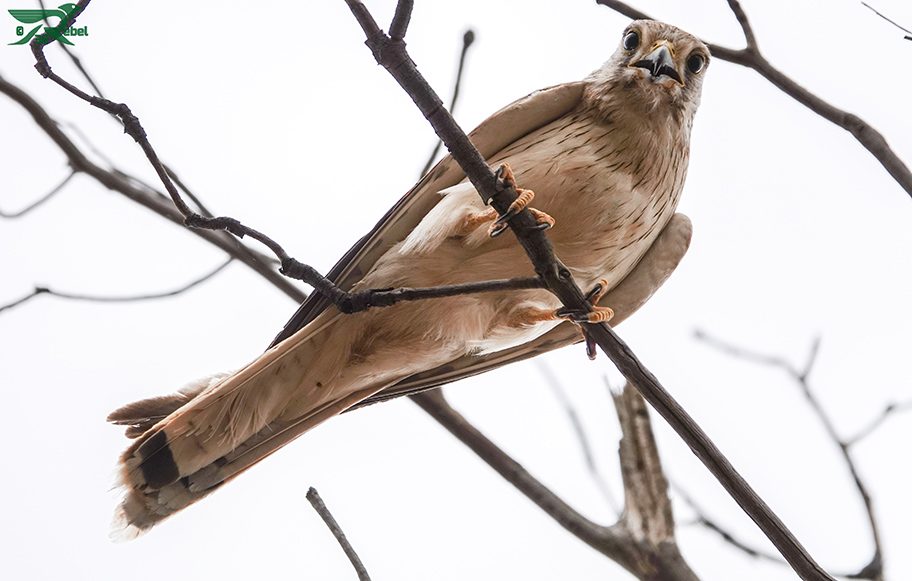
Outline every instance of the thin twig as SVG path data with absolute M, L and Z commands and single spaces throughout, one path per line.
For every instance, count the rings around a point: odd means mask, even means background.
M 868 437 L 882 425 L 890 417 L 895 414 L 908 411 L 912 411 L 912 400 L 899 403 L 888 403 L 878 415 L 855 435 L 844 440 L 846 445 L 851 447 Z
M 867 565 L 860 571 L 850 576 L 854 578 L 880 580 L 883 575 L 883 551 L 880 533 L 870 493 L 851 454 L 851 442 L 840 436 L 831 417 L 824 409 L 820 401 L 812 390 L 808 379 L 816 361 L 819 351 L 820 339 L 816 338 L 812 343 L 805 365 L 801 369 L 781 357 L 764 354 L 740 347 L 710 336 L 703 331 L 697 331 L 694 337 L 710 346 L 733 357 L 758 364 L 780 369 L 792 378 L 823 427 L 829 438 L 838 449 L 864 506 L 874 547 L 874 553 Z
M 740 551 L 752 557 L 782 565 L 788 566 L 788 563 L 778 555 L 755 548 L 738 539 L 729 531 L 710 517 L 706 511 L 688 494 L 679 485 L 673 485 L 675 495 L 681 499 L 695 514 L 695 523 L 705 527 L 719 535 L 724 541 Z
M 63 43 L 57 43 L 60 48 L 65 52 L 77 69 L 91 86 L 98 96 L 103 97 L 102 91 L 95 81 L 84 66 L 79 58 Z M 39 5 L 42 10 L 46 10 L 44 0 L 38 0 Z M 50 25 L 47 17 L 44 17 L 45 24 Z
M 707 42 L 708 47 L 715 58 L 750 68 L 761 75 L 780 90 L 828 121 L 846 130 L 876 158 L 891 176 L 908 195 L 912 196 L 912 173 L 889 145 L 883 135 L 859 117 L 832 105 L 806 89 L 776 68 L 760 54 L 758 46 L 749 44 L 753 34 L 746 16 L 738 3 L 733 0 L 728 3 L 734 11 L 736 5 L 739 11 L 734 13 L 745 31 L 748 47 L 744 49 L 734 49 Z M 596 0 L 597 4 L 605 6 L 633 19 L 652 19 L 649 15 L 619 0 Z M 751 31 L 751 37 L 747 36 L 747 31 Z
M 475 34 L 473 30 L 469 29 L 463 34 L 463 42 L 458 64 L 454 87 L 449 107 L 450 114 L 454 113 L 462 82 L 464 67 L 468 50 L 475 40 Z M 431 168 L 443 144 L 439 138 L 419 176 L 424 176 Z
M 15 219 L 26 215 L 33 210 L 39 207 L 52 198 L 62 190 L 77 173 L 75 170 L 72 170 L 66 177 L 47 193 L 20 210 L 12 212 L 6 212 L 0 209 L 0 217 L 7 219 Z
M 0 91 L 23 107 L 31 116 L 36 124 L 60 149 L 66 156 L 70 167 L 89 176 L 103 186 L 121 194 L 173 223 L 183 226 L 183 217 L 163 194 L 143 184 L 138 180 L 115 169 L 109 170 L 102 168 L 90 160 L 60 127 L 60 126 L 34 98 L 20 88 L 0 77 Z M 296 302 L 302 302 L 307 295 L 286 278 L 273 269 L 268 257 L 246 246 L 235 238 L 225 233 L 202 230 L 190 230 L 193 234 L 209 242 L 240 261 L 259 274 Z
M 560 381 L 546 362 L 538 357 L 535 362 L 542 377 L 555 395 L 564 411 L 577 438 L 585 464 L 593 481 L 615 515 L 620 515 L 622 508 L 612 492 L 610 487 L 598 468 L 588 435 L 576 410 L 565 391 Z
M 912 31 L 902 26 L 895 21 L 889 18 L 874 8 L 866 2 L 861 2 L 861 4 L 873 12 L 878 16 L 892 25 L 901 30 L 908 33 L 904 38 L 908 40 L 912 40 Z
M 742 29 L 746 44 L 749 50 L 755 52 L 759 50 L 755 35 L 753 31 L 752 26 L 746 14 L 740 4 L 739 0 L 728 0 L 729 7 L 735 16 Z
M 716 534 L 725 542 L 737 550 L 751 557 L 785 567 L 790 565 L 778 555 L 752 546 L 736 537 L 731 531 L 709 516 L 709 513 L 678 485 L 673 483 L 672 487 L 676 496 L 680 498 L 691 510 L 695 516 L 691 524 L 702 526 Z M 835 572 L 833 576 L 840 578 L 871 579 L 868 577 L 858 577 L 859 573 Z
M 623 374 L 665 419 L 744 510 L 758 525 L 801 577 L 807 580 L 833 580 L 813 559 L 778 517 L 735 469 L 702 429 L 669 393 L 620 338 L 605 324 L 586 325 L 586 331 Z M 446 109 L 441 100 L 417 69 L 403 42 L 391 38 L 380 29 L 372 15 L 360 0 L 345 0 L 365 34 L 375 60 L 385 68 L 408 94 L 445 144 L 485 203 L 490 203 L 502 216 L 517 197 L 515 188 L 490 169 L 484 159 Z M 527 208 L 509 220 L 509 225 L 549 290 L 561 301 L 565 308 L 579 312 L 588 312 L 591 308 L 585 294 L 573 280 L 570 270 L 559 261 L 548 238 L 537 226 L 536 221 Z
M 89 302 L 114 303 L 134 302 L 161 299 L 176 296 L 186 292 L 214 277 L 227 267 L 234 259 L 229 256 L 225 261 L 213 270 L 201 276 L 186 284 L 174 289 L 157 293 L 147 293 L 135 295 L 115 296 L 108 296 L 60 291 L 54 290 L 45 286 L 36 286 L 31 293 L 8 304 L 0 306 L 0 312 L 19 306 L 38 296 L 45 295 L 70 300 Z
M 325 523 L 345 553 L 355 570 L 360 581 L 370 581 L 370 577 L 360 558 L 348 540 L 338 523 L 329 510 L 315 488 L 310 487 L 306 495 L 307 499 Z

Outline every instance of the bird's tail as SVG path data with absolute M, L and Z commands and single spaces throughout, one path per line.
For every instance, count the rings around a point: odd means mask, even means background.
M 373 394 L 375 390 L 370 389 L 363 392 L 357 392 L 316 410 L 310 415 L 292 421 L 274 420 L 230 452 L 191 474 L 158 488 L 130 487 L 116 513 L 113 534 L 116 538 L 125 539 L 134 538 L 168 517 L 207 496 L 222 485 L 328 418 L 338 414 Z
M 318 319 L 306 329 L 275 347 L 236 374 L 211 378 L 181 390 L 178 394 L 146 400 L 127 405 L 111 414 L 108 421 L 128 426 L 127 435 L 138 438 L 120 457 L 120 479 L 127 492 L 117 512 L 114 535 L 126 538 L 134 537 L 174 513 L 204 497 L 221 484 L 256 463 L 310 428 L 374 393 L 372 388 L 336 389 L 339 382 L 333 380 L 345 366 L 350 350 L 341 340 L 324 321 Z

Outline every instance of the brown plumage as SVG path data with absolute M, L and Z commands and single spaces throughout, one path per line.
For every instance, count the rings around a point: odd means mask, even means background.
M 526 290 L 421 301 L 344 316 L 316 295 L 307 300 L 271 349 L 236 373 L 198 382 L 177 394 L 134 403 L 112 413 L 109 420 L 128 427 L 128 436 L 138 438 L 121 456 L 121 477 L 127 492 L 118 513 L 123 534 L 136 534 L 197 500 L 317 424 L 350 408 L 439 385 L 577 341 L 579 332 L 551 314 L 561 305 L 547 290 Z M 499 111 L 472 133 L 473 140 L 492 165 L 509 162 L 520 186 L 536 192 L 532 205 L 557 220 L 550 235 L 557 252 L 584 289 L 603 279 L 609 292 L 601 302 L 614 308 L 616 323 L 644 303 L 677 265 L 690 240 L 689 220 L 674 213 L 686 172 L 691 124 L 697 108 L 708 51 L 698 39 L 669 25 L 648 21 L 632 22 L 614 56 L 585 80 L 540 91 Z M 380 221 L 379 225 L 344 257 L 330 275 L 342 288 L 423 287 L 533 274 L 530 264 L 511 235 L 489 238 L 486 209 L 451 158 L 444 159 Z

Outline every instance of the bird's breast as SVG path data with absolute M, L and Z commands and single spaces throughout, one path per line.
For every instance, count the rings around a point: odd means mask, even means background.
M 503 159 L 513 166 L 520 187 L 531 189 L 537 194 L 531 205 L 555 217 L 556 225 L 549 234 L 559 256 L 574 272 L 581 284 L 592 284 L 600 278 L 608 278 L 611 284 L 619 282 L 636 264 L 653 242 L 674 213 L 686 174 L 687 149 L 671 132 L 639 131 L 635 128 L 600 123 L 581 112 L 544 127 L 510 147 Z

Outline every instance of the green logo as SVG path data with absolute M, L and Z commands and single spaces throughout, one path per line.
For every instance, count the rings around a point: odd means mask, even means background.
M 47 44 L 55 40 L 70 45 L 74 44 L 65 37 L 72 36 L 88 36 L 87 26 L 79 27 L 70 27 L 63 30 L 62 26 L 76 8 L 76 4 L 67 3 L 61 5 L 56 9 L 28 9 L 16 10 L 11 8 L 8 12 L 19 22 L 26 24 L 38 24 L 26 33 L 24 26 L 16 26 L 16 35 L 22 37 L 17 41 L 8 44 L 13 45 L 21 45 L 29 43 L 34 38 L 41 44 Z M 50 18 L 58 18 L 56 26 L 50 24 Z M 43 26 L 44 30 L 41 34 L 37 34 Z

